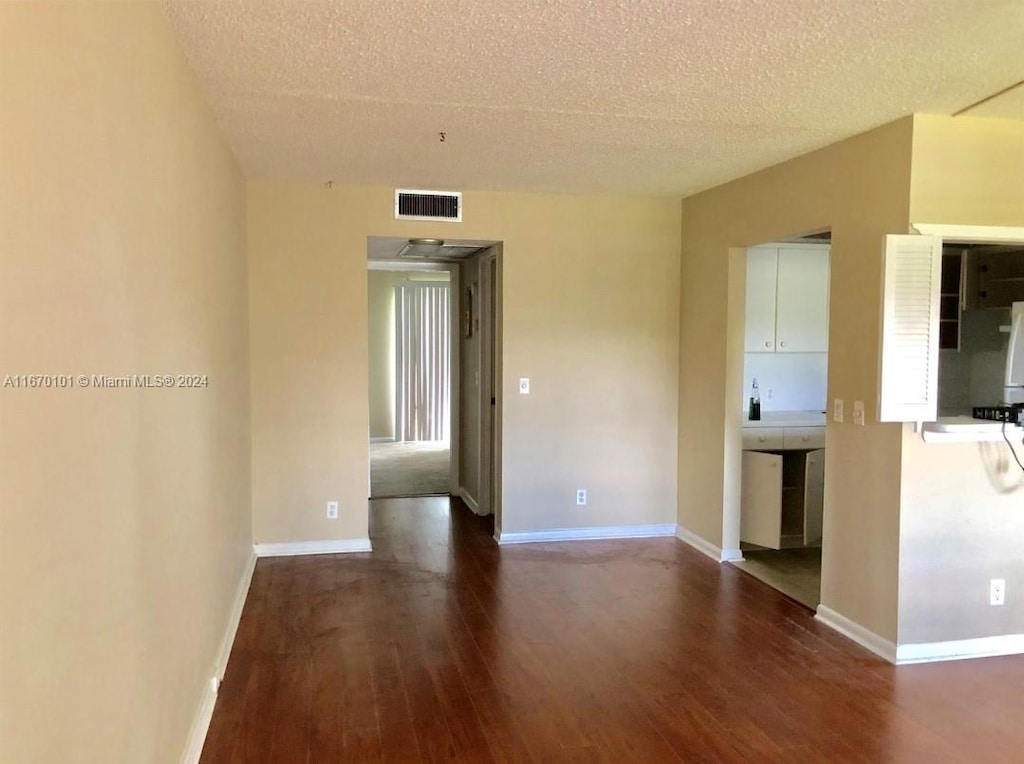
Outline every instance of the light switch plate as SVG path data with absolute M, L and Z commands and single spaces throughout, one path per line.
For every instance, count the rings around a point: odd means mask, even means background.
M 519 378 L 519 393 L 525 395 L 530 393 L 530 382 L 529 378 Z
M 865 426 L 865 420 L 864 405 L 863 401 L 853 401 L 853 410 L 852 414 L 853 422 L 856 425 Z
M 833 406 L 833 421 L 837 423 L 842 423 L 844 420 L 844 404 L 843 399 L 835 398 Z

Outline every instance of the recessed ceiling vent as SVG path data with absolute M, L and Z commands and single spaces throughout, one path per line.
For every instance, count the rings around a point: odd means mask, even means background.
M 395 189 L 395 219 L 462 222 L 462 192 L 451 192 L 419 190 Z

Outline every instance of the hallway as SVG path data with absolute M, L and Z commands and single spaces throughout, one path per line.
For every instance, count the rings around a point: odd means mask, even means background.
M 1019 725 L 1024 659 L 1005 658 L 894 668 L 813 620 L 810 612 L 739 570 L 717 564 L 672 538 L 525 545 L 499 548 L 492 540 L 490 519 L 477 517 L 456 499 L 434 497 L 371 502 L 372 553 L 260 559 L 204 749 L 203 763 L 434 761 L 639 762 L 718 761 L 799 762 L 1019 760 L 1024 734 Z

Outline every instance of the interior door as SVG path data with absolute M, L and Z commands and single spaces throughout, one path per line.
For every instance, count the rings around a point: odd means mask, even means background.
M 742 541 L 773 549 L 781 549 L 782 491 L 782 456 L 778 454 L 744 450 L 742 460 L 741 518 L 740 536 Z

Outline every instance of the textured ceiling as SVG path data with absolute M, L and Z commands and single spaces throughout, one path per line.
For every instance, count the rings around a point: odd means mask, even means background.
M 168 15 L 242 165 L 251 176 L 434 189 L 499 189 L 687 195 L 915 112 L 951 114 L 1024 78 L 1024 0 L 469 0 L 165 0 Z M 971 115 L 1024 119 L 1024 87 L 970 111 Z

